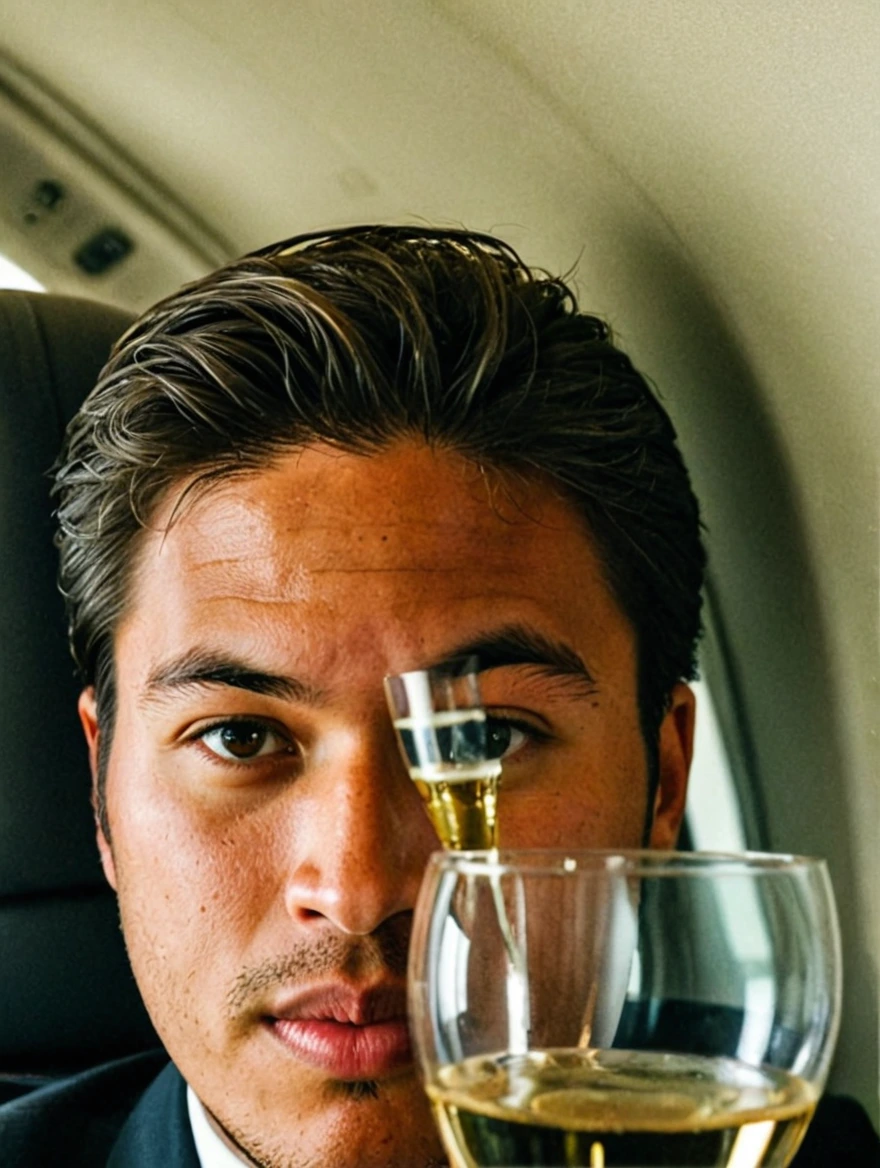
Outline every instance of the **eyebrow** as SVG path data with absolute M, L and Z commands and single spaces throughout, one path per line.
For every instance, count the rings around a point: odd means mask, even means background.
M 205 686 L 227 686 L 266 696 L 315 705 L 321 700 L 321 692 L 305 682 L 292 676 L 263 671 L 232 655 L 208 649 L 195 648 L 158 665 L 150 674 L 140 699 L 141 704 L 151 705 L 174 693 Z M 564 681 L 573 681 L 586 695 L 596 692 L 597 683 L 580 656 L 567 644 L 552 639 L 527 625 L 511 624 L 459 644 L 431 665 L 440 666 L 462 657 L 477 656 L 479 673 L 505 667 L 531 667 L 543 674 Z
M 262 695 L 315 705 L 320 699 L 320 691 L 295 677 L 263 671 L 232 655 L 207 649 L 195 648 L 160 664 L 150 674 L 141 696 L 142 704 L 151 704 L 173 693 L 204 686 L 226 686 Z
M 458 658 L 474 655 L 478 658 L 478 671 L 483 672 L 504 667 L 531 667 L 550 677 L 574 682 L 587 694 L 595 693 L 598 687 L 597 682 L 578 653 L 565 642 L 553 640 L 532 627 L 522 624 L 511 624 L 477 637 L 457 646 L 434 665 L 445 665 Z

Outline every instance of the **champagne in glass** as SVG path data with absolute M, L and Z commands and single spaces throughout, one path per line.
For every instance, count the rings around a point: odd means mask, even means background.
M 444 1141 L 454 1149 L 453 1163 L 465 1165 L 572 1165 L 604 1166 L 742 1168 L 786 1164 L 799 1143 L 816 1105 L 817 1091 L 805 1080 L 786 1071 L 755 1068 L 731 1058 L 627 1051 L 584 1051 L 566 1049 L 530 1052 L 523 1058 L 477 1056 L 443 1069 L 428 1091 Z
M 477 678 L 477 658 L 468 656 L 428 670 L 405 673 L 385 678 L 386 695 L 401 749 L 411 776 L 425 804 L 429 817 L 443 846 L 454 850 L 489 849 L 496 846 L 498 780 L 501 773 L 501 760 L 489 758 L 488 721 L 481 700 Z
M 835 907 L 824 862 L 800 857 L 629 852 L 533 852 L 437 853 L 430 862 L 416 910 L 410 960 L 410 1025 L 430 1100 L 452 1165 L 469 1168 L 551 1165 L 596 1168 L 785 1168 L 802 1140 L 827 1075 L 839 1015 L 840 959 Z M 529 1006 L 528 1048 L 513 1049 L 508 1036 L 510 1000 L 503 984 L 511 969 L 496 906 L 499 895 L 508 904 L 515 888 L 520 901 L 516 932 L 524 962 L 516 974 Z

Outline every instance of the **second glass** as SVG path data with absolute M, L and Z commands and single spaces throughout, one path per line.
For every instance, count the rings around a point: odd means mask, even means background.
M 840 965 L 836 912 L 824 862 L 797 857 L 625 852 L 494 852 L 436 854 L 429 863 L 415 915 L 410 961 L 410 1025 L 427 1088 L 452 1165 L 469 1168 L 551 1165 L 597 1168 L 684 1168 L 778 1168 L 789 1163 L 808 1124 L 826 1076 L 838 1024 Z

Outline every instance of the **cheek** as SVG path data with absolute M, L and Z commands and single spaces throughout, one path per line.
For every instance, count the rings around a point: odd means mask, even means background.
M 247 960 L 254 935 L 271 911 L 273 848 L 265 833 L 242 817 L 220 822 L 172 799 L 154 787 L 152 793 L 136 797 L 131 787 L 111 784 L 108 790 L 121 922 L 134 974 L 157 1029 L 168 1042 L 173 1034 L 187 1031 L 209 1046 L 223 1015 L 222 1006 L 230 985 Z M 261 856 L 264 862 L 254 865 L 253 856 Z
M 125 830 L 114 834 L 114 854 L 118 876 L 120 900 L 124 907 L 141 907 L 150 912 L 159 936 L 168 936 L 171 928 L 178 932 L 189 930 L 197 937 L 220 918 L 224 923 L 224 937 L 241 939 L 253 929 L 260 904 L 270 899 L 273 844 L 266 831 L 242 818 L 222 823 L 172 805 L 151 808 L 149 815 L 128 815 Z M 219 945 L 220 937 L 208 938 L 204 942 Z
M 551 790 L 529 795 L 512 795 L 505 801 L 503 791 L 499 804 L 499 846 L 506 848 L 528 847 L 535 848 L 636 848 L 641 846 L 644 822 L 645 798 L 641 795 L 634 799 L 606 796 L 596 789 L 574 791 L 567 784 L 564 790 Z
M 507 790 L 502 779 L 499 807 L 500 844 L 506 847 L 600 848 L 631 848 L 641 847 L 647 804 L 647 768 L 642 738 L 633 719 L 620 719 L 616 725 L 613 719 L 592 721 L 568 747 L 553 752 L 536 765 L 536 773 L 520 786 L 513 775 Z

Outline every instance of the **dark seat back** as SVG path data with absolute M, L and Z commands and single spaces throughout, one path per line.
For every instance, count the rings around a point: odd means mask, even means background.
M 63 605 L 56 586 L 57 556 L 53 542 L 49 470 L 60 447 L 64 427 L 94 383 L 111 345 L 130 320 L 122 311 L 95 303 L 47 295 L 5 291 L 0 292 L 0 715 L 0 1076 L 7 1077 L 0 1094 L 10 1094 L 28 1075 L 53 1076 L 157 1044 L 128 967 L 112 892 L 106 886 L 98 859 L 90 806 L 87 756 L 76 713 L 78 685 L 67 646 Z

